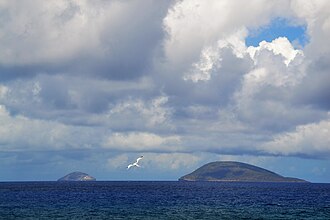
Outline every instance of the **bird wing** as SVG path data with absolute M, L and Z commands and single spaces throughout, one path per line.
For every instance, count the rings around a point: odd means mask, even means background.
M 138 163 L 142 158 L 143 157 L 139 157 L 138 159 L 137 157 L 136 163 Z
M 127 169 L 129 169 L 134 166 L 139 167 L 140 167 L 138 164 L 138 163 L 143 157 L 142 155 L 141 157 L 137 158 L 136 162 L 132 164 L 129 164 L 127 167 Z

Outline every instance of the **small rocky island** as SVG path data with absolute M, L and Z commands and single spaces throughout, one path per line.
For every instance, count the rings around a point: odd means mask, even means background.
M 97 180 L 93 177 L 85 173 L 80 172 L 76 171 L 78 172 L 75 172 L 68 174 L 65 176 L 57 180 L 58 181 L 95 181 Z
M 244 163 L 231 161 L 219 161 L 209 163 L 199 168 L 191 173 L 179 178 L 179 181 L 211 181 L 234 182 L 307 182 L 307 181 L 300 179 L 288 177 L 284 177 L 280 175 L 265 169 L 259 167 Z

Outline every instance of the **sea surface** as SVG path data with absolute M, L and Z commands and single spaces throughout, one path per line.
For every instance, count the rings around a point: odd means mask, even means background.
M 210 182 L 153 182 L 149 181 L 137 182 L 98 182 L 0 182 L 0 219 L 155 219 L 159 220 L 164 219 L 330 219 L 330 184 L 294 183 L 232 183 Z

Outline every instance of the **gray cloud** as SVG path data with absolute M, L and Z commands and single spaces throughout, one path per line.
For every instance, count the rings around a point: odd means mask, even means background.
M 322 56 L 321 58 L 314 60 L 312 64 L 308 67 L 307 71 L 308 73 L 296 90 L 293 102 L 304 105 L 311 105 L 315 108 L 324 111 L 330 111 L 330 89 L 328 85 L 330 80 L 330 73 L 329 75 L 330 66 L 327 61 L 329 59 L 329 55 L 327 56 Z
M 156 49 L 163 37 L 162 24 L 162 19 L 165 15 L 170 2 L 140 1 L 123 2 L 114 0 L 115 1 L 96 1 L 92 3 L 85 1 L 76 2 L 72 1 L 61 1 L 53 2 L 33 1 L 22 4 L 16 1 L 6 2 L 1 9 L 4 15 L 1 20 L 3 24 L 1 39 L 2 43 L 1 50 L 5 52 L 0 56 L 1 69 L 5 72 L 1 77 L 5 78 L 13 78 L 25 75 L 33 75 L 39 72 L 47 73 L 58 72 L 65 72 L 69 74 L 84 74 L 119 80 L 130 80 L 134 78 L 138 78 L 148 70 L 153 62 L 152 58 Z

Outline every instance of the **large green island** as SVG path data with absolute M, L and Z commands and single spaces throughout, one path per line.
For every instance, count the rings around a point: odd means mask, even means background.
M 209 163 L 199 168 L 191 173 L 181 177 L 178 181 L 212 181 L 235 182 L 303 182 L 307 183 L 307 181 L 301 179 L 289 177 L 284 177 L 271 171 L 255 166 L 248 164 L 239 162 L 229 161 L 218 161 Z

